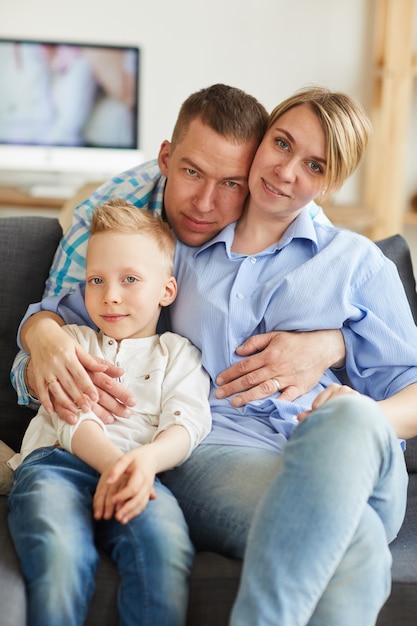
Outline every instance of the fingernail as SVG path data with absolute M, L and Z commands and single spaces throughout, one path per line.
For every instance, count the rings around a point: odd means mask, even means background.
M 237 407 L 241 406 L 243 404 L 242 399 L 238 396 L 236 396 L 233 400 L 233 404 Z
M 216 383 L 219 385 L 222 385 L 224 381 L 223 382 L 223 378 L 220 376 L 219 375 L 216 379 Z
M 215 394 L 217 398 L 221 399 L 225 397 L 225 394 L 223 390 L 219 389 L 217 389 Z

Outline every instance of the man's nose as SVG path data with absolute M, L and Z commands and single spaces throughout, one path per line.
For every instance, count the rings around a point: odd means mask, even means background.
M 213 210 L 215 205 L 215 184 L 207 182 L 200 186 L 198 191 L 194 199 L 194 206 L 201 212 L 207 213 Z

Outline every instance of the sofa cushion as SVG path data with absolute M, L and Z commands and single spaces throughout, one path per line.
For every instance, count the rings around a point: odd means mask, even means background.
M 29 421 L 33 416 L 33 411 L 27 408 L 17 407 L 16 394 L 10 382 L 10 370 L 17 351 L 16 336 L 18 325 L 30 303 L 39 301 L 43 295 L 44 286 L 55 251 L 62 235 L 62 230 L 57 219 L 34 216 L 26 217 L 0 218 L 0 292 L 2 296 L 0 300 L 0 384 L 1 391 L 0 400 L 0 438 L 15 450 L 20 448 L 21 439 Z

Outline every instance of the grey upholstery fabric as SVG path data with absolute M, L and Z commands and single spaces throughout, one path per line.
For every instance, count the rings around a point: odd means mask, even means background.
M 14 448 L 18 448 L 28 420 L 34 413 L 16 406 L 16 397 L 9 380 L 10 367 L 16 352 L 15 336 L 18 324 L 28 304 L 41 298 L 44 284 L 61 232 L 58 221 L 53 218 L 0 218 L 0 438 Z M 415 626 L 417 610 L 417 472 L 417 439 L 408 443 L 406 455 L 410 477 L 408 507 L 405 522 L 399 536 L 392 545 L 393 561 L 393 588 L 392 593 L 378 620 L 378 626 L 391 626 L 395 624 Z M 239 582 L 241 562 L 208 552 L 197 554 L 190 582 L 190 598 L 187 626 L 226 626 Z M 0 626 L 26 626 L 26 608 L 25 589 L 16 554 L 12 545 L 7 525 L 7 498 L 0 495 Z M 91 604 L 86 626 L 115 626 L 118 622 L 116 603 L 118 573 L 112 561 L 105 555 L 101 554 L 95 595 Z M 417 300 L 414 277 L 407 245 L 403 237 L 397 236 L 380 243 L 381 247 L 397 264 L 416 318 L 417 320 Z
M 0 386 L 1 390 L 0 401 L 0 438 L 14 449 L 19 448 L 21 438 L 29 420 L 33 415 L 32 411 L 16 407 L 16 395 L 10 384 L 10 369 L 17 351 L 16 334 L 19 323 L 29 304 L 38 301 L 42 295 L 45 282 L 55 250 L 62 234 L 58 220 L 39 217 L 15 218 L 0 219 Z

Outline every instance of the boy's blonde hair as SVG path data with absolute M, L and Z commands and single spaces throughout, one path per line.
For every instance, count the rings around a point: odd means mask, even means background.
M 292 96 L 281 103 L 271 112 L 268 123 L 268 130 L 285 113 L 294 107 L 306 104 L 311 108 L 318 118 L 324 131 L 326 144 L 326 158 L 327 164 L 324 188 L 324 193 L 331 193 L 338 189 L 350 175 L 354 172 L 362 158 L 369 140 L 372 130 L 370 120 L 361 106 L 349 96 L 343 93 L 334 92 L 322 87 L 313 87 L 299 90 Z
M 167 263 L 167 270 L 168 274 L 172 274 L 175 249 L 175 238 L 168 224 L 162 220 L 162 218 L 154 215 L 146 210 L 139 209 L 125 200 L 118 198 L 110 200 L 99 206 L 93 208 L 90 230 L 90 236 L 105 232 L 114 232 L 132 234 L 139 234 L 149 236 L 154 240 Z

